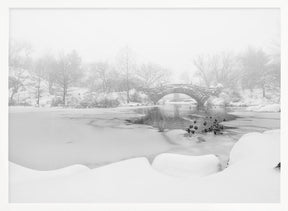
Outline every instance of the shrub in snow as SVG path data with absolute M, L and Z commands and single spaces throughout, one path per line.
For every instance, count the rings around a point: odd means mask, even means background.
M 158 107 L 154 107 L 154 108 L 149 109 L 145 116 L 133 120 L 133 123 L 140 124 L 146 124 L 151 125 L 154 127 L 158 128 L 159 133 L 160 132 L 164 132 L 167 127 L 167 122 L 171 121 L 175 121 L 176 120 L 172 117 L 169 117 L 164 114 Z M 137 104 L 135 105 L 140 105 L 138 104 Z
M 223 99 L 225 103 L 225 105 L 229 104 L 231 102 L 232 98 L 229 93 L 223 92 L 222 91 L 219 95 L 219 98 Z
M 99 93 L 91 92 L 93 93 L 86 94 L 81 101 L 80 101 L 78 106 L 76 107 L 83 108 L 98 108 L 96 107 L 102 108 L 106 108 L 115 107 L 119 106 L 120 102 L 118 101 L 117 96 L 115 98 L 115 95 L 111 94 Z
M 213 96 L 209 97 L 209 99 L 205 102 L 205 106 L 224 106 L 225 104 L 225 100 L 219 97 L 216 97 Z
M 120 103 L 119 102 L 117 99 L 113 99 L 106 98 L 102 99 L 101 98 L 98 102 L 97 100 L 97 107 L 106 108 L 116 107 L 119 106 Z
M 217 96 L 219 97 L 212 96 L 206 101 L 206 105 L 211 106 L 223 106 L 229 104 L 231 101 L 230 93 L 228 94 L 226 93 L 227 91 L 223 92 L 222 92 Z
M 51 107 L 54 107 L 63 106 L 63 101 L 62 97 L 58 96 L 56 96 L 52 99 L 51 103 Z
M 16 101 L 14 99 L 10 99 L 9 97 L 9 104 L 7 105 L 12 106 L 16 105 Z
M 279 104 L 280 100 L 280 92 L 276 90 L 267 91 L 266 96 L 267 97 L 263 97 L 263 95 L 262 90 L 258 89 L 253 89 L 255 90 L 244 90 L 241 92 L 240 93 L 241 99 L 235 100 L 234 100 L 228 105 L 233 106 L 239 106 L 243 107 L 250 106 L 259 106 L 259 105 L 263 106 L 271 104 Z
M 280 162 L 275 166 L 275 170 L 276 169 L 280 170 L 281 168 L 281 162 Z
M 220 124 L 221 120 L 226 121 L 226 118 L 222 119 L 215 117 L 210 116 L 206 116 L 205 118 L 198 119 L 196 120 L 195 118 L 186 130 L 188 134 L 188 136 L 191 136 L 195 134 L 203 133 L 207 133 L 212 132 L 216 135 L 218 134 L 222 135 L 223 134 L 224 126 Z
M 133 94 L 130 94 L 130 101 L 138 103 L 141 103 L 142 101 L 141 97 L 138 92 L 134 92 Z

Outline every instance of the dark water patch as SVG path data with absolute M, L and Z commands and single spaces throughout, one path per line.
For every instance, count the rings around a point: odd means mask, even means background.
M 162 132 L 166 129 L 183 129 L 192 122 L 190 120 L 177 115 L 175 116 L 168 115 L 166 114 L 158 108 L 157 107 L 148 110 L 145 116 L 128 120 L 126 120 L 126 122 L 136 124 L 145 124 L 157 128 Z
M 150 108 L 142 108 L 136 112 L 140 113 L 144 116 L 140 117 L 126 120 L 127 124 L 145 124 L 157 128 L 162 132 L 166 129 L 182 129 L 184 130 L 192 127 L 195 133 L 201 133 L 208 132 L 209 128 L 211 128 L 216 121 L 217 125 L 222 122 L 234 120 L 237 116 L 230 114 L 226 113 L 225 107 L 218 107 L 206 108 L 198 109 L 196 106 L 176 104 L 177 105 L 167 105 Z M 220 125 L 220 127 L 226 128 L 226 126 Z

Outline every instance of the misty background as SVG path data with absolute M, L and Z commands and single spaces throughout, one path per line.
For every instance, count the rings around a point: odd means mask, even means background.
M 233 101 L 241 99 L 244 90 L 258 91 L 261 97 L 280 101 L 280 10 L 275 9 L 122 9 L 12 9 L 10 12 L 10 32 L 9 77 L 10 105 L 58 105 L 88 107 L 103 106 L 103 102 L 99 104 L 93 101 L 101 95 L 102 102 L 110 93 L 108 106 L 115 106 L 122 103 L 139 102 L 147 101 L 140 91 L 144 88 L 160 87 L 166 84 L 177 83 L 191 84 L 207 87 L 214 87 L 221 84 Z

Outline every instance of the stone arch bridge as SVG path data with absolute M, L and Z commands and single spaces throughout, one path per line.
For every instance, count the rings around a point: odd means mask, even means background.
M 169 84 L 160 87 L 154 88 L 149 88 L 143 89 L 143 92 L 148 95 L 149 99 L 155 104 L 163 97 L 169 94 L 179 93 L 181 94 L 185 94 L 197 101 L 198 105 L 199 106 L 203 106 L 210 96 L 218 96 L 220 93 L 223 87 L 209 88 L 194 85 L 182 84 Z

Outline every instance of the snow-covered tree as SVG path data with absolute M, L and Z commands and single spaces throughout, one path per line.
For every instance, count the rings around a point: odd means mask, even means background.
M 51 95 L 52 89 L 52 84 L 55 80 L 56 73 L 56 61 L 52 56 L 48 55 L 44 55 L 33 62 L 32 75 L 32 83 L 29 84 L 34 87 L 31 88 L 35 89 L 36 99 L 36 103 L 39 107 L 40 103 L 41 94 L 45 91 L 43 90 L 48 87 L 44 86 L 47 84 L 47 80 L 49 85 L 48 90 Z M 52 83 L 51 78 L 51 74 L 55 75 L 54 77 L 54 81 Z
M 14 41 L 16 40 L 10 40 L 9 51 L 9 90 L 10 94 L 9 99 L 9 104 L 13 104 L 14 102 L 14 97 L 17 93 L 25 88 L 25 81 L 27 80 L 28 76 L 28 71 L 31 67 L 32 61 L 31 56 L 32 48 L 30 44 L 29 43 Z
M 240 58 L 241 62 L 242 74 L 242 87 L 245 88 L 251 89 L 256 88 L 261 88 L 262 90 L 263 97 L 267 96 L 266 95 L 266 89 L 268 84 L 272 77 L 269 66 L 269 56 L 261 49 L 255 49 L 250 47 Z
M 65 54 L 60 55 L 57 62 L 57 73 L 56 82 L 58 85 L 62 90 L 62 102 L 65 107 L 66 103 L 66 98 L 69 87 L 79 81 L 82 76 L 81 59 L 77 52 L 75 50 L 70 53 L 65 55 Z
M 129 90 L 135 87 L 132 86 L 133 82 L 133 77 L 135 73 L 136 68 L 136 64 L 134 54 L 131 49 L 128 46 L 120 50 L 118 60 L 118 68 L 120 71 L 118 72 L 122 73 L 120 75 L 122 78 L 122 83 L 123 81 L 125 85 L 125 89 L 127 97 L 127 103 L 131 102 L 130 101 Z
M 136 73 L 136 77 L 139 82 L 139 85 L 146 88 L 157 87 L 168 83 L 169 82 L 169 78 L 171 74 L 170 71 L 164 68 L 159 65 L 151 63 L 146 63 L 148 64 L 143 64 L 137 69 Z
M 114 83 L 114 79 L 117 74 L 114 74 L 113 68 L 106 62 L 97 62 L 89 65 L 88 70 L 89 68 L 88 73 L 89 75 L 87 80 L 89 88 L 93 91 L 99 91 L 108 93 L 112 91 L 115 84 Z
M 204 83 L 206 87 L 216 86 L 218 84 L 222 84 L 224 88 L 236 89 L 241 76 L 239 73 L 239 65 L 237 59 L 235 55 L 229 52 L 224 52 L 222 53 L 213 55 L 199 56 L 194 59 L 194 64 L 197 69 L 195 76 L 201 78 Z

